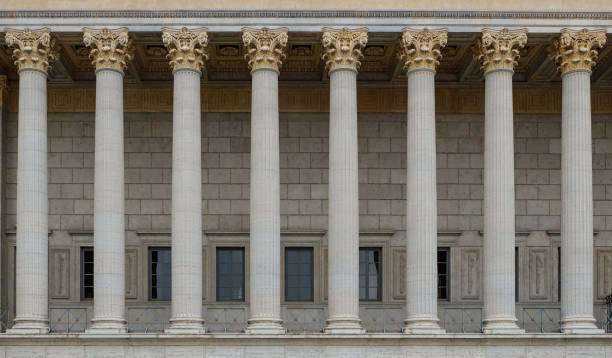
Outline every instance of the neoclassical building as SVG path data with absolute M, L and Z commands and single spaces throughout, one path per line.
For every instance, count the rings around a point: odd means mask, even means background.
M 479 1 L 407 4 L 386 0 L 371 4 L 342 0 L 336 4 L 265 1 L 246 11 L 234 0 L 222 5 L 179 0 L 174 4 L 141 1 L 90 3 L 86 11 L 79 2 L 32 1 L 25 4 L 10 0 L 0 6 L 0 198 L 0 357 L 513 357 L 612 356 L 612 242 L 612 5 L 602 1 L 570 5 L 544 0 L 537 5 Z

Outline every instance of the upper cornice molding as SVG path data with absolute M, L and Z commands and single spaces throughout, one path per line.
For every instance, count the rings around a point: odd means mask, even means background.
M 606 35 L 605 30 L 595 30 L 591 31 L 586 29 L 575 31 L 564 29 L 559 37 L 555 39 L 549 49 L 549 56 L 557 66 L 559 72 L 564 73 L 572 70 L 581 69 L 591 71 L 595 65 L 598 55 L 598 50 L 602 48 L 606 42 Z
M 83 42 L 86 46 L 91 48 L 90 55 L 92 62 L 96 69 L 114 69 L 122 72 L 127 68 L 127 64 L 132 58 L 132 50 L 127 28 L 112 29 L 104 28 L 99 30 L 87 28 L 83 28 Z
M 167 57 L 170 61 L 171 69 L 176 70 L 186 68 L 201 71 L 204 65 L 204 60 L 208 59 L 207 47 L 208 41 L 207 28 L 202 28 L 189 30 L 188 28 L 184 27 L 180 29 L 163 28 L 162 33 L 162 40 L 168 51 Z
M 56 59 L 57 55 L 54 48 L 55 44 L 55 40 L 51 36 L 51 31 L 47 28 L 35 30 L 26 29 L 22 30 L 6 29 L 5 37 L 5 41 L 8 46 L 13 48 L 12 54 L 15 64 L 19 70 L 30 69 L 35 69 L 47 73 L 51 62 Z
M 499 10 L 349 10 L 322 9 L 320 10 L 298 9 L 184 9 L 180 10 L 112 9 L 87 10 L 79 9 L 72 10 L 0 10 L 0 18 L 90 18 L 94 17 L 103 18 L 199 18 L 203 17 L 214 18 L 251 18 L 266 17 L 281 18 L 286 17 L 323 18 L 369 18 L 373 17 L 382 18 L 426 18 L 469 19 L 473 18 L 486 19 L 579 19 L 612 20 L 612 11 L 541 11 L 527 10 L 523 11 Z

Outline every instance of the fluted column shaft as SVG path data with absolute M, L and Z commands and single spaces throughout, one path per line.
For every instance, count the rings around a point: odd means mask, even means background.
M 203 330 L 202 307 L 202 211 L 201 148 L 200 71 L 187 68 L 182 68 L 174 71 L 173 132 L 172 193 L 172 315 L 170 321 L 170 330 L 198 333 Z
M 434 69 L 422 67 L 407 72 L 408 92 L 407 119 L 407 184 L 406 188 L 407 202 L 406 243 L 406 304 L 407 314 L 405 332 L 409 333 L 432 332 L 441 333 L 437 311 L 437 202 L 436 179 L 436 151 Z
M 95 143 L 94 226 L 94 313 L 91 329 L 100 331 L 121 332 L 126 331 L 125 310 L 125 237 L 124 206 L 124 147 L 123 124 L 123 72 L 109 68 L 101 68 L 96 71 Z
M 17 173 L 16 258 L 16 316 L 12 332 L 17 333 L 48 333 L 48 209 L 47 152 L 47 74 L 37 69 L 26 68 L 19 71 L 18 153 Z
M 359 214 L 358 181 L 357 100 L 356 82 L 357 72 L 354 68 L 342 67 L 330 71 L 330 122 L 329 145 L 329 202 L 328 259 L 328 305 L 329 313 L 326 330 L 335 333 L 351 333 L 362 330 L 359 314 Z
M 247 330 L 251 333 L 283 333 L 280 305 L 280 188 L 278 90 L 278 70 L 271 68 L 260 68 L 252 71 L 251 147 L 250 196 L 250 316 Z
M 512 84 L 513 70 L 498 68 L 485 72 L 485 120 L 484 143 L 484 237 L 483 246 L 484 266 L 483 270 L 484 288 L 484 333 L 520 333 L 515 314 L 515 259 L 515 206 L 514 183 L 514 146 Z
M 561 239 L 561 294 L 562 330 L 567 333 L 592 333 L 596 330 L 593 312 L 593 213 L 591 123 L 590 71 L 585 69 L 577 69 L 562 73 L 562 154 L 561 173 L 562 195 Z

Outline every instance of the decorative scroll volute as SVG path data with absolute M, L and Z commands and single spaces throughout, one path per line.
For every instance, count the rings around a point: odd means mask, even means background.
M 288 39 L 288 29 L 284 28 L 271 30 L 265 27 L 261 29 L 255 29 L 243 28 L 243 33 L 242 40 L 247 52 L 245 56 L 248 62 L 249 69 L 254 70 L 262 68 L 268 68 L 276 70 L 280 70 L 283 61 L 286 56 L 285 51 Z
M 90 54 L 90 58 L 96 70 L 104 68 L 113 69 L 123 72 L 127 68 L 127 64 L 132 58 L 132 45 L 128 35 L 128 28 L 121 28 L 113 30 L 106 28 L 98 30 L 83 28 L 83 41 L 86 46 L 91 48 Z
M 169 63 L 173 70 L 177 70 L 183 68 L 193 69 L 199 71 L 203 70 L 204 60 L 208 59 L 207 47 L 208 43 L 207 28 L 202 28 L 190 30 L 184 27 L 179 30 L 167 28 L 162 28 L 162 40 L 168 51 L 167 57 L 170 61 Z
M 548 49 L 550 59 L 556 63 L 558 70 L 562 73 L 577 69 L 591 70 L 595 66 L 598 55 L 598 49 L 603 47 L 606 42 L 606 34 L 605 30 L 598 30 L 590 31 L 586 29 L 575 31 L 567 29 L 563 29 L 559 38 L 554 40 L 552 44 Z
M 513 71 L 518 62 L 519 56 L 519 49 L 523 48 L 527 42 L 527 30 L 523 29 L 513 30 L 503 29 L 499 31 L 487 29 L 483 29 L 481 38 L 477 40 L 474 49 L 474 56 L 481 64 L 481 69 L 485 72 L 498 69 L 505 69 Z
M 54 50 L 55 40 L 51 37 L 49 28 L 45 28 L 37 30 L 32 30 L 28 29 L 22 30 L 6 29 L 5 42 L 10 47 L 14 47 L 13 54 L 14 62 L 18 70 L 29 69 L 34 69 L 42 71 L 46 73 L 50 67 L 50 63 L 56 59 L 57 55 Z
M 448 33 L 447 29 L 433 30 L 426 29 L 422 30 L 414 30 L 405 28 L 403 31 L 401 42 L 401 50 L 397 56 L 404 64 L 404 70 L 409 71 L 420 68 L 423 68 L 435 70 L 441 57 L 441 49 L 447 44 Z
M 328 28 L 323 28 L 322 43 L 324 50 L 322 58 L 325 62 L 326 69 L 330 71 L 339 68 L 351 68 L 358 71 L 363 57 L 363 52 L 368 40 L 368 29 L 364 28 L 353 30 L 346 28 L 340 30 Z

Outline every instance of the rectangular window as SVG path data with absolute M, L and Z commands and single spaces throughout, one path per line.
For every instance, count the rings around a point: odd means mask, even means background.
M 151 247 L 149 250 L 149 300 L 171 300 L 171 249 L 166 247 Z
M 557 269 L 558 283 L 558 302 L 561 302 L 561 249 L 560 245 L 557 249 L 558 261 Z
M 285 297 L 286 301 L 313 301 L 313 249 L 305 247 L 287 247 L 285 250 Z
M 438 247 L 437 252 L 437 260 L 438 282 L 438 300 L 449 300 L 450 296 L 450 247 Z
M 515 246 L 515 273 L 514 271 L 515 277 L 515 302 L 519 302 L 519 248 Z
M 94 254 L 93 247 L 81 247 L 80 261 L 81 271 L 81 300 L 90 300 L 94 298 Z
M 245 297 L 244 292 L 244 248 L 237 247 L 235 248 L 217 248 L 216 253 L 216 301 L 244 301 Z
M 382 260 L 381 248 L 360 248 L 359 253 L 359 298 L 363 301 L 380 301 L 382 297 L 382 276 L 381 272 L 382 266 Z

